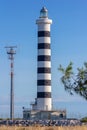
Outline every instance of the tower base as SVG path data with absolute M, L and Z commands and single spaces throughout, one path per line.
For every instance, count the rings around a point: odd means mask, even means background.
M 66 110 L 53 110 L 49 111 L 37 110 L 32 110 L 24 109 L 23 112 L 23 119 L 28 120 L 55 120 L 62 119 L 66 119 Z

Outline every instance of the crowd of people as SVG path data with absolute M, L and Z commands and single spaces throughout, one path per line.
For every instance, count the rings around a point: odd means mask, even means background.
M 38 126 L 36 125 L 41 126 L 71 126 L 82 125 L 81 121 L 76 119 L 65 119 L 63 120 L 2 120 L 0 121 L 0 125 L 4 125 L 15 126 Z

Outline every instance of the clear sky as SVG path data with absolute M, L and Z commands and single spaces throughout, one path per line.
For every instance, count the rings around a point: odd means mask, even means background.
M 52 40 L 51 44 L 52 52 L 52 93 L 54 108 L 59 109 L 66 109 L 67 111 L 68 117 L 80 117 L 86 115 L 87 117 L 87 101 L 76 95 L 71 97 L 66 91 L 65 93 L 63 86 L 60 81 L 61 76 L 57 69 L 61 63 L 65 68 L 71 60 L 74 64 L 75 72 L 77 67 L 81 67 L 86 60 L 87 62 L 87 0 L 0 0 L 0 100 L 0 117 L 9 117 L 10 92 L 10 61 L 9 61 L 6 53 L 5 46 L 14 45 L 18 46 L 17 50 L 17 54 L 15 56 L 14 78 L 15 96 L 15 116 L 17 117 L 22 116 L 22 107 L 30 107 L 30 102 L 33 101 L 36 96 L 37 83 L 37 30 L 36 19 L 38 19 L 40 13 L 40 9 L 45 5 L 48 10 L 49 18 L 53 19 L 53 23 L 51 27 L 51 32 Z

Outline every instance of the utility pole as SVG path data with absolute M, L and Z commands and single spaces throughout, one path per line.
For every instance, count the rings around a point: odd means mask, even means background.
M 8 46 L 4 47 L 6 48 L 8 56 L 8 58 L 11 62 L 10 65 L 11 71 L 10 69 L 11 72 L 10 73 L 11 83 L 10 86 L 11 84 L 10 89 L 10 119 L 13 120 L 14 118 L 14 56 L 16 53 L 17 52 L 13 49 L 18 47 L 17 46 Z

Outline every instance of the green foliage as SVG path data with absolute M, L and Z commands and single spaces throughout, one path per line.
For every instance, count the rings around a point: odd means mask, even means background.
M 61 67 L 63 66 L 61 64 L 58 69 L 62 74 L 61 80 L 63 84 L 66 91 L 68 91 L 72 96 L 74 93 L 74 92 L 85 98 L 87 101 L 87 64 L 85 61 L 84 66 L 85 67 L 79 68 L 77 68 L 77 73 L 76 75 L 73 71 L 73 64 L 71 61 L 68 66 L 65 68 Z
M 81 119 L 81 122 L 85 122 L 83 123 L 87 122 L 87 117 L 85 117 Z
M 62 75 L 66 78 L 71 78 L 69 77 L 73 74 L 72 69 L 72 67 L 73 63 L 71 61 L 70 64 L 65 68 L 63 68 L 61 64 L 58 69 L 59 70 L 64 74 Z

